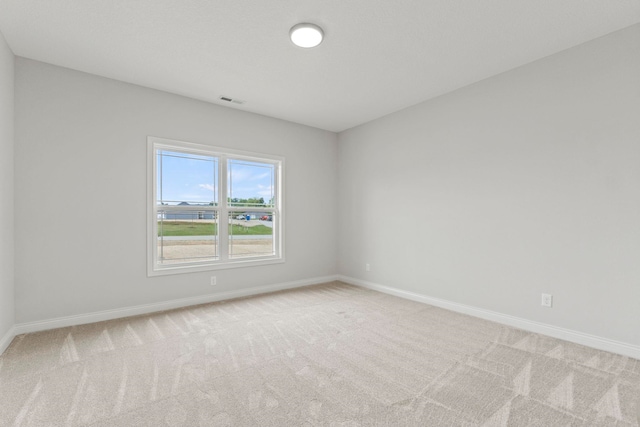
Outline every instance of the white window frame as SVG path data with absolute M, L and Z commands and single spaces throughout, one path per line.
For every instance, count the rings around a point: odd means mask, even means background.
M 244 151 L 221 147 L 198 144 L 150 136 L 147 139 L 148 152 L 147 167 L 147 272 L 149 277 L 153 276 L 265 265 L 285 262 L 284 247 L 284 157 Z M 210 208 L 218 212 L 218 259 L 186 263 L 164 265 L 158 264 L 158 225 L 157 186 L 157 150 L 166 150 L 218 157 L 218 205 Z M 275 206 L 271 207 L 238 207 L 228 206 L 227 200 L 228 186 L 227 159 L 244 160 L 274 165 Z M 228 227 L 222 225 L 229 224 L 229 214 L 249 209 L 253 212 L 273 212 L 273 229 L 274 255 L 230 258 L 228 252 Z M 202 207 L 185 207 L 186 210 L 203 211 Z

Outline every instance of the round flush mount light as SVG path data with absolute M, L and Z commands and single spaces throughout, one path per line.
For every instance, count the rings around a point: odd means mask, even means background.
M 292 42 L 296 45 L 303 48 L 310 48 L 318 46 L 322 42 L 324 34 L 322 29 L 318 25 L 307 23 L 301 23 L 292 27 L 290 31 L 290 37 Z

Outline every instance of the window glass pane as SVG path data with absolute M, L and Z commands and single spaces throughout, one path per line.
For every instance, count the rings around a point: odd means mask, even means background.
M 232 159 L 228 161 L 228 195 L 230 207 L 242 206 L 251 207 L 271 207 L 275 206 L 275 195 L 274 191 L 275 169 L 273 164 L 246 161 L 242 160 Z
M 273 234 L 274 220 L 274 212 L 254 212 L 248 211 L 234 211 L 230 212 L 229 226 L 229 258 L 237 258 L 257 256 L 267 256 L 275 254 Z
M 158 210 L 158 236 L 157 240 L 158 264 L 163 265 L 205 261 L 218 259 L 218 212 L 214 210 L 204 210 L 200 211 L 190 210 L 173 210 Z
M 218 161 L 216 157 L 162 150 L 157 151 L 157 204 L 173 206 L 218 206 Z

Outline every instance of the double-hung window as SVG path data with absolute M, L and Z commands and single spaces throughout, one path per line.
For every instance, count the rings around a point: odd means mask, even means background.
M 274 263 L 283 261 L 283 158 L 274 156 L 149 137 L 148 142 L 149 159 L 148 210 L 148 275 L 157 275 Z

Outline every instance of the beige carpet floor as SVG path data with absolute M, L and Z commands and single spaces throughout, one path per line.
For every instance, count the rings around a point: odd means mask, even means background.
M 640 401 L 640 361 L 508 327 L 338 282 L 141 316 L 18 336 L 0 358 L 0 426 L 13 426 L 361 426 L 639 426 Z

